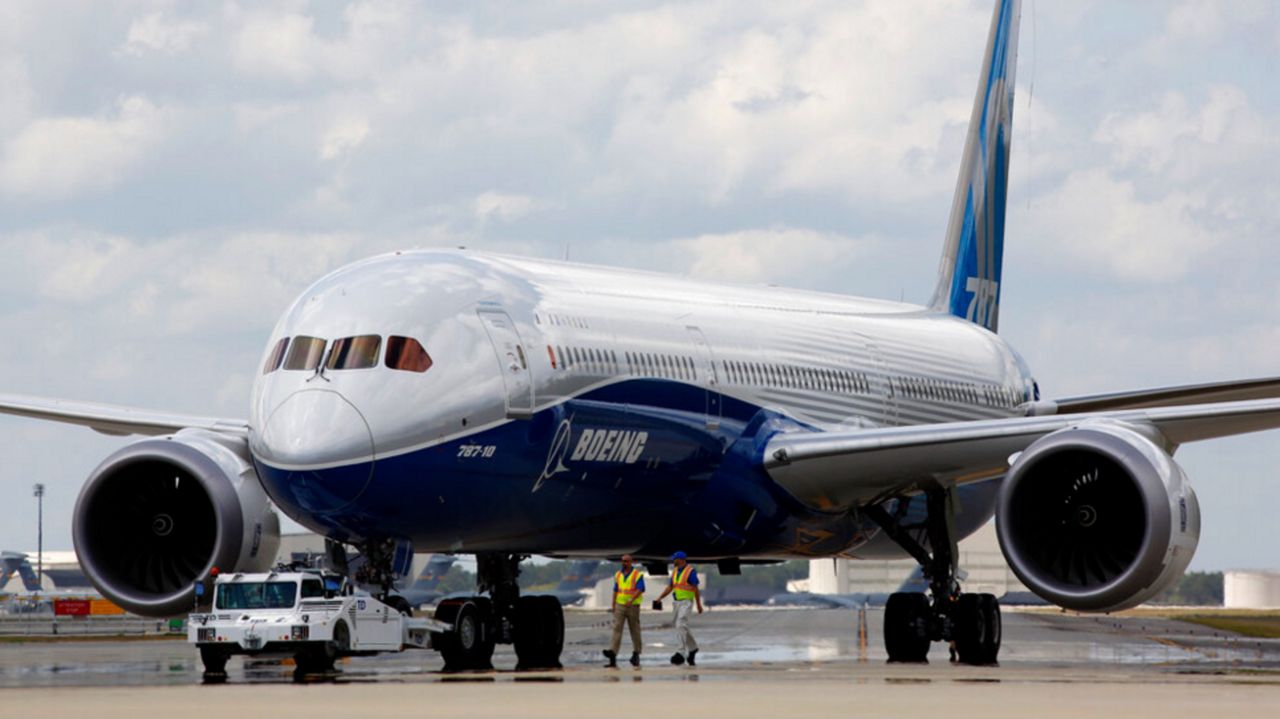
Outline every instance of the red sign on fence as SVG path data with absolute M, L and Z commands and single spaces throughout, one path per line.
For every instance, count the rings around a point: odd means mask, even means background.
M 91 603 L 88 599 L 56 599 L 54 602 L 54 612 L 56 616 L 86 616 L 90 615 Z

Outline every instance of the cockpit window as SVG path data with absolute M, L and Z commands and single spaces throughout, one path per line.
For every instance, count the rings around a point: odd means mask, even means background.
M 284 370 L 309 370 L 314 371 L 319 366 L 326 343 L 323 339 L 305 336 L 298 336 L 293 339 L 284 361 Z
M 381 339 L 378 335 L 363 335 L 335 340 L 326 364 L 326 368 L 332 370 L 364 369 L 373 367 L 377 365 Z
M 419 342 L 415 339 L 407 337 L 393 335 L 387 338 L 387 349 L 385 359 L 385 363 L 388 368 L 421 373 L 427 371 L 433 363 L 431 358 Z
M 281 338 L 275 345 L 268 356 L 263 368 L 263 374 L 267 374 L 275 371 L 280 368 L 284 358 L 285 352 L 289 342 L 289 338 Z

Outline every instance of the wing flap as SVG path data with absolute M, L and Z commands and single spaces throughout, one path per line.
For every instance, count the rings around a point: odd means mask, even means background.
M 84 426 L 108 435 L 165 435 L 187 428 L 198 428 L 238 436 L 246 436 L 248 429 L 247 421 L 206 417 L 156 411 L 112 405 L 15 395 L 0 395 L 0 413 Z
M 901 491 L 923 480 L 955 484 L 999 477 L 1008 469 L 1011 457 L 1048 433 L 1104 419 L 1156 429 L 1171 445 L 1280 428 L 1280 399 L 1238 402 L 1124 411 L 1026 417 L 893 428 L 831 432 L 794 432 L 775 436 L 767 443 L 761 463 L 772 478 L 799 499 L 817 508 L 836 509 L 863 503 Z

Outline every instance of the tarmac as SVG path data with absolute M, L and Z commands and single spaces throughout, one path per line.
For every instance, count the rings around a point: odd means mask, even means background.
M 243 716 L 290 717 L 400 715 L 503 717 L 649 716 L 674 710 L 682 715 L 749 717 L 831 716 L 982 717 L 1183 716 L 1280 717 L 1280 640 L 1248 639 L 1172 620 L 1076 616 L 1052 611 L 1006 611 L 1000 666 L 977 668 L 949 663 L 945 645 L 934 645 L 929 665 L 887 664 L 879 631 L 881 611 L 867 610 L 865 635 L 860 632 L 857 611 L 806 609 L 717 609 L 695 618 L 694 628 L 702 647 L 697 668 L 671 666 L 671 614 L 645 612 L 643 666 L 605 669 L 600 651 L 608 637 L 608 617 L 602 612 L 568 612 L 563 671 L 515 672 L 511 647 L 498 647 L 494 671 L 445 674 L 435 652 L 417 651 L 344 661 L 333 676 L 295 681 L 291 665 L 276 660 L 232 659 L 226 684 L 204 684 L 194 648 L 176 640 L 0 643 L 0 717 L 136 717 L 225 710 Z

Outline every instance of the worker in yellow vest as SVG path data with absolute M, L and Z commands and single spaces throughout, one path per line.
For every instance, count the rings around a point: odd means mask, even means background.
M 640 569 L 633 567 L 633 558 L 629 555 L 623 555 L 621 559 L 621 569 L 616 573 L 612 596 L 613 628 L 610 648 L 602 651 L 608 660 L 607 667 L 616 667 L 617 653 L 621 646 L 623 625 L 628 625 L 633 649 L 630 662 L 634 666 L 639 667 L 642 648 L 640 621 L 640 611 L 645 589 L 644 577 Z
M 669 584 L 655 603 L 656 605 L 669 594 L 674 593 L 675 631 L 678 651 L 671 657 L 671 664 L 682 665 L 687 661 L 690 666 L 696 666 L 696 655 L 699 649 L 690 629 L 690 618 L 695 605 L 699 615 L 704 611 L 700 596 L 699 579 L 695 569 L 688 562 L 686 552 L 678 551 L 671 556 L 674 566 Z

